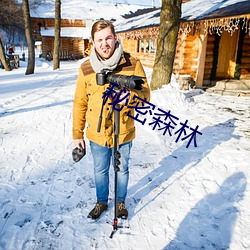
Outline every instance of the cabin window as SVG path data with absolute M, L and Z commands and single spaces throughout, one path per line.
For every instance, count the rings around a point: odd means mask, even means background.
M 148 37 L 146 40 L 146 53 L 149 53 L 150 51 L 150 40 Z
M 155 53 L 155 38 L 151 38 L 150 49 L 150 53 Z
M 144 49 L 144 45 L 143 40 L 145 39 L 138 39 L 137 42 L 137 51 L 138 53 L 142 53 Z
M 141 38 L 143 39 L 138 39 L 137 42 L 137 52 L 140 53 L 155 53 L 155 38 Z

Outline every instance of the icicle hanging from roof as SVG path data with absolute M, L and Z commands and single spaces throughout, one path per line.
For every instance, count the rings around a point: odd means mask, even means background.
M 239 29 L 240 22 L 242 19 L 242 24 L 241 28 L 250 36 L 250 16 L 248 15 L 246 16 L 232 17 L 212 19 L 197 21 L 185 22 L 181 22 L 179 29 L 179 34 L 184 34 L 185 36 L 189 34 L 201 33 L 205 35 L 211 34 L 214 32 L 220 36 L 224 31 L 229 32 L 232 36 L 235 31 Z M 145 37 L 150 38 L 148 37 L 153 37 L 157 38 L 159 35 L 159 26 L 152 26 L 134 30 L 130 30 L 123 32 L 119 32 L 118 35 L 119 38 L 132 39 L 140 39 Z
M 250 37 L 250 20 L 249 22 L 250 18 L 248 17 L 244 17 L 243 22 L 242 30 L 243 29 L 245 29 L 245 33 L 247 33 Z
M 240 21 L 240 20 L 244 20 L 243 21 L 242 29 L 249 35 L 250 35 L 250 17 L 248 16 L 242 16 L 240 17 L 235 17 L 221 18 L 205 20 L 197 22 L 198 21 L 192 22 L 184 22 L 180 24 L 180 26 L 179 33 L 187 35 L 188 34 L 192 32 L 195 33 L 199 33 L 203 32 L 204 35 L 211 34 L 216 31 L 216 34 L 220 36 L 224 31 L 228 32 L 232 35 L 233 35 L 235 31 L 239 29 Z

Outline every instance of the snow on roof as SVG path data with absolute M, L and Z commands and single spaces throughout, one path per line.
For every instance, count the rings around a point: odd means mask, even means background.
M 160 21 L 160 9 L 156 9 L 156 10 L 145 14 L 136 16 L 132 18 L 116 20 L 118 21 L 114 22 L 116 32 L 119 32 L 128 30 L 137 29 L 142 27 L 146 27 L 159 25 Z
M 119 18 L 123 15 L 128 14 L 142 8 L 149 8 L 150 6 L 135 5 L 129 4 L 118 4 L 107 2 L 98 2 L 91 0 L 84 0 L 86 1 L 78 0 L 61 0 L 62 4 L 61 5 L 61 19 L 67 19 L 76 20 L 74 19 L 83 20 L 92 20 L 101 19 L 101 18 L 110 20 Z M 31 17 L 50 18 L 54 18 L 55 16 L 54 9 L 55 11 L 55 4 L 51 1 L 47 0 L 47 2 L 39 6 L 38 8 L 30 10 Z
M 238 15 L 250 13 L 250 0 L 192 0 L 182 4 L 182 15 L 181 17 L 182 21 L 190 21 L 206 19 L 228 16 Z M 161 8 L 157 8 L 153 11 L 145 14 L 134 16 L 133 14 L 131 18 L 117 20 L 114 24 L 117 32 L 119 32 L 137 29 L 145 27 L 156 26 L 160 24 L 160 14 Z
M 61 37 L 75 37 L 85 39 L 89 39 L 91 36 L 91 28 L 77 27 L 62 27 L 61 30 Z M 51 28 L 45 28 L 47 29 L 41 28 L 41 32 L 40 30 L 42 36 L 54 36 L 54 30 L 56 29 L 49 27 Z
M 250 1 L 248 0 L 195 0 L 191 0 L 191 1 L 184 4 L 182 4 L 182 19 L 188 21 L 205 19 L 210 18 L 221 17 L 226 16 L 226 11 L 223 15 L 223 11 L 219 12 L 219 10 L 226 9 L 230 8 L 235 10 L 235 12 L 231 12 L 231 15 L 236 15 L 250 13 Z M 210 15 L 215 12 L 222 13 L 218 16 L 209 17 L 209 14 Z

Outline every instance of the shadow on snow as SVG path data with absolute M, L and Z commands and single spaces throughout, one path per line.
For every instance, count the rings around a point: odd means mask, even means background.
M 183 242 L 182 249 L 186 249 L 189 245 L 191 247 L 199 243 L 199 248 L 206 240 L 211 246 L 215 245 L 215 247 L 228 246 L 230 241 L 231 229 L 236 218 L 237 209 L 232 204 L 237 198 L 239 192 L 244 192 L 246 180 L 244 174 L 239 173 L 226 180 L 218 194 L 208 196 L 196 206 L 184 220 L 178 229 L 177 238 L 170 243 L 166 250 L 173 249 L 179 249 L 175 247 L 181 242 Z M 198 137 L 198 148 L 186 148 L 186 142 L 171 154 L 161 160 L 158 167 L 145 176 L 135 184 L 129 188 L 129 202 L 136 204 L 129 208 L 130 217 L 134 216 L 159 196 L 176 181 L 181 177 L 174 179 L 163 187 L 159 187 L 170 179 L 169 178 L 186 167 L 187 168 L 181 176 L 185 175 L 190 168 L 198 167 L 200 162 L 217 146 L 233 138 L 239 139 L 240 137 L 233 134 L 235 127 L 235 119 L 230 119 L 226 121 L 212 126 L 201 129 L 202 135 Z M 154 197 L 149 199 L 140 209 L 136 210 L 137 203 L 144 197 L 146 197 L 150 194 L 155 194 Z M 195 225 L 193 220 L 197 220 L 200 226 Z M 222 202 L 216 205 L 216 199 Z M 210 229 L 207 233 L 205 226 Z M 220 233 L 224 237 L 220 240 Z M 188 236 L 187 243 L 185 237 Z M 201 227 L 201 232 L 198 231 Z M 224 198 L 227 197 L 229 201 Z M 242 198 L 240 195 L 238 198 Z M 205 209 L 200 208 L 205 207 Z
M 241 171 L 232 175 L 225 180 L 217 193 L 207 195 L 204 199 L 197 203 L 195 207 L 191 209 L 184 219 L 181 223 L 177 231 L 176 236 L 163 250 L 193 249 L 229 249 L 232 234 L 236 219 L 239 212 L 238 208 L 234 204 L 243 199 L 247 183 L 246 176 Z

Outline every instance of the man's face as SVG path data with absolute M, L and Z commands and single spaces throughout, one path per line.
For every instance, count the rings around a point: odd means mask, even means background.
M 102 59 L 108 59 L 112 56 L 115 49 L 115 45 L 117 40 L 116 38 L 109 27 L 106 28 L 101 30 L 97 32 L 95 32 L 94 37 L 94 41 L 93 41 L 96 52 L 100 55 Z

